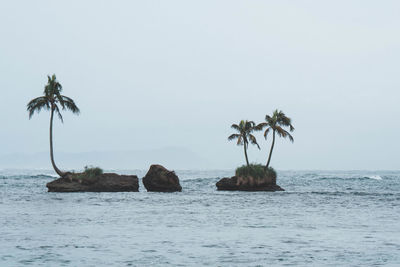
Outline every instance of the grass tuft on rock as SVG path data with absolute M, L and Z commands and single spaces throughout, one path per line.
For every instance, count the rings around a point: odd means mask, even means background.
M 103 174 L 103 170 L 101 168 L 97 167 L 93 167 L 85 166 L 84 168 L 83 177 L 81 178 L 93 178 L 102 174 Z
M 245 165 L 241 166 L 236 169 L 235 174 L 236 176 L 247 177 L 261 178 L 269 176 L 270 177 L 276 178 L 277 176 L 276 171 L 271 167 L 270 166 L 267 170 L 264 165 L 260 164 L 250 164 L 249 166 Z
M 92 184 L 96 182 L 103 173 L 103 171 L 101 168 L 97 167 L 85 166 L 83 172 L 79 173 L 72 172 L 70 177 L 72 180 L 70 181 L 80 182 L 78 183 L 87 184 Z

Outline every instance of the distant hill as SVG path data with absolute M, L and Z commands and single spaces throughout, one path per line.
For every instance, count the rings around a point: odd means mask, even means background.
M 105 169 L 146 169 L 152 164 L 161 164 L 170 169 L 212 169 L 221 167 L 188 149 L 179 147 L 170 147 L 166 148 L 151 150 L 113 151 L 99 151 L 76 153 L 55 152 L 55 160 L 59 167 L 63 169 L 73 169 L 77 170 L 81 169 L 86 165 L 90 165 L 99 166 Z M 0 155 L 0 168 L 13 168 L 34 169 L 38 168 L 47 169 L 51 169 L 51 165 L 49 156 L 49 152 L 42 152 L 30 154 L 16 154 Z

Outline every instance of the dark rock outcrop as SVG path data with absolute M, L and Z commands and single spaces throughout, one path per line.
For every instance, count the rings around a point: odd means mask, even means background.
M 138 177 L 135 175 L 120 175 L 113 173 L 105 173 L 98 176 L 89 178 L 85 178 L 79 179 L 77 175 L 69 175 L 66 177 L 57 179 L 47 184 L 48 192 L 125 192 L 129 191 L 134 192 L 138 192 L 139 188 Z
M 182 189 L 181 185 L 180 185 L 178 176 L 172 171 L 167 170 L 167 169 L 160 165 L 151 165 L 149 170 L 143 179 L 143 183 L 147 191 L 158 192 L 172 192 L 181 191 Z
M 238 191 L 285 191 L 280 186 L 276 185 L 276 178 L 272 177 L 268 177 L 260 178 L 234 176 L 230 178 L 223 178 L 216 183 L 217 190 Z

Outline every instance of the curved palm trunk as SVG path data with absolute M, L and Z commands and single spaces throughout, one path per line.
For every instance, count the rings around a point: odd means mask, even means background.
M 245 142 L 244 144 L 244 149 L 245 157 L 247 165 L 248 167 L 249 165 L 249 164 L 247 152 L 247 146 Z
M 62 171 L 58 169 L 56 165 L 54 160 L 53 149 L 53 133 L 52 135 L 53 129 L 53 124 L 54 108 L 51 109 L 50 126 L 50 152 L 51 162 L 54 169 L 56 173 L 62 177 L 66 174 L 62 172 Z
M 268 168 L 271 160 L 272 153 L 274 148 L 275 138 L 275 130 L 273 130 L 273 139 L 269 155 L 268 160 L 266 166 L 266 168 Z

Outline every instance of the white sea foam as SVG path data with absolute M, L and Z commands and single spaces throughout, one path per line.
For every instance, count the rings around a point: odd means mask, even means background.
M 382 180 L 382 177 L 378 175 L 370 175 L 368 176 L 364 176 L 367 178 L 377 180 Z

